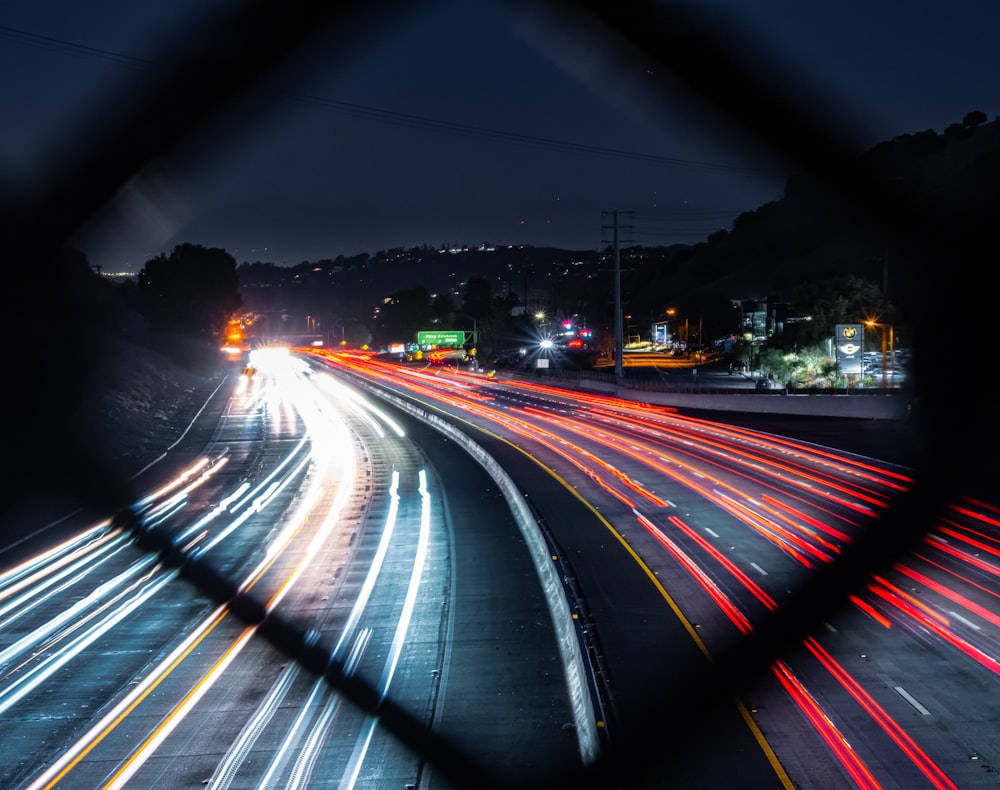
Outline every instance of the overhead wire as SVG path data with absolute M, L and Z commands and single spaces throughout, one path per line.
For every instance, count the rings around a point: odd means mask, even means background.
M 662 166 L 751 175 L 774 175 L 774 170 L 732 164 L 661 155 L 578 142 L 439 119 L 294 91 L 279 91 L 277 98 L 303 106 L 317 108 L 361 119 L 373 120 L 411 128 L 456 135 L 495 142 L 522 145 L 568 153 L 641 162 Z M 162 65 L 153 60 L 129 55 L 7 26 L 0 24 L 0 36 L 30 46 L 52 51 L 59 51 L 115 65 L 149 71 Z

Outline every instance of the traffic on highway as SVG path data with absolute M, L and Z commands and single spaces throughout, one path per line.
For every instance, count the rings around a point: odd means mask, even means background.
M 829 607 L 816 598 L 813 626 L 738 681 L 712 672 L 786 610 L 802 605 L 801 591 L 884 525 L 883 516 L 916 484 L 912 469 L 873 458 L 660 407 L 427 363 L 387 363 L 359 351 L 261 349 L 218 393 L 218 403 L 201 417 L 211 439 L 193 462 L 170 472 L 124 515 L 80 525 L 72 536 L 0 571 L 0 783 L 5 787 L 561 787 L 973 787 L 988 784 L 994 766 L 1000 651 L 1000 508 L 970 499 L 950 503 L 919 543 Z
M 224 390 L 211 441 L 198 460 L 152 490 L 126 514 L 81 528 L 74 536 L 0 572 L 0 781 L 2 787 L 209 787 L 284 786 L 386 787 L 446 780 L 461 786 L 462 755 L 472 750 L 483 726 L 491 737 L 477 749 L 483 760 L 518 749 L 524 766 L 544 772 L 546 760 L 580 763 L 587 747 L 565 723 L 574 721 L 557 644 L 540 593 L 531 586 L 528 557 L 506 552 L 522 602 L 468 589 L 454 567 L 470 550 L 466 537 L 455 536 L 437 472 L 426 463 L 429 453 L 457 485 L 483 489 L 482 472 L 449 459 L 455 448 L 417 450 L 401 421 L 327 374 L 313 374 L 302 361 L 274 350 L 260 353 Z M 434 746 L 426 735 L 434 726 L 474 738 L 435 762 L 413 748 Z M 517 527 L 501 509 L 481 523 L 498 540 Z M 512 668 L 492 654 L 500 648 L 523 658 Z M 545 701 L 528 712 L 516 691 Z M 493 727 L 517 717 L 519 729 Z M 505 667 L 492 673 L 490 660 Z
M 593 564 L 594 579 L 581 587 L 597 631 L 622 631 L 651 650 L 667 621 L 676 619 L 707 660 L 738 637 L 749 635 L 812 577 L 874 529 L 895 500 L 915 484 L 911 470 L 890 463 L 653 407 L 561 390 L 544 384 L 492 378 L 460 371 L 387 365 L 372 358 L 315 354 L 354 379 L 501 439 L 530 461 L 518 480 L 528 490 L 530 475 L 545 474 L 585 502 L 604 529 L 596 544 L 583 536 L 579 521 L 553 537 L 565 552 L 598 552 L 593 558 L 578 557 L 578 569 Z M 802 639 L 798 648 L 774 657 L 769 676 L 734 704 L 772 770 L 773 786 L 966 787 L 982 785 L 993 748 L 985 736 L 998 712 L 996 688 L 1000 654 L 995 607 L 1000 569 L 999 510 L 990 503 L 969 500 L 951 503 L 916 549 L 869 579 L 838 611 Z M 623 653 L 615 667 L 615 648 L 605 641 L 621 717 L 641 719 L 667 679 L 640 669 L 672 662 L 669 653 L 637 666 Z M 642 584 L 657 589 L 661 611 L 631 620 L 631 601 L 607 592 L 613 584 L 601 574 L 619 552 L 641 570 Z M 554 525 L 557 514 L 543 513 Z

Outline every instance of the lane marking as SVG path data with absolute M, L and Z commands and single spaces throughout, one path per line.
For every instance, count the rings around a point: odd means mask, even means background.
M 975 623 L 963 617 L 957 613 L 953 611 L 947 612 L 954 618 L 969 627 L 977 631 L 982 631 L 981 627 Z
M 914 707 L 920 715 L 931 715 L 929 710 L 922 705 L 911 695 L 903 688 L 900 686 L 895 686 L 894 689 L 900 696 Z

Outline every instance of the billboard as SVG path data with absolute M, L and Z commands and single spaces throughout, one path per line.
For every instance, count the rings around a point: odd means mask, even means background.
M 462 330 L 452 331 L 432 330 L 434 331 L 417 331 L 417 341 L 420 346 L 451 347 L 459 347 L 464 344 L 465 334 Z
M 835 356 L 838 375 L 862 375 L 863 371 L 864 324 L 837 324 L 835 332 Z

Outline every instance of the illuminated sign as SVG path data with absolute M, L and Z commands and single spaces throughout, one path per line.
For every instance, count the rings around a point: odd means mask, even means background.
M 837 324 L 835 331 L 835 344 L 837 371 L 838 375 L 845 374 L 861 375 L 863 371 L 864 326 L 860 324 Z
M 463 331 L 417 331 L 417 341 L 420 346 L 455 347 L 464 345 L 465 335 Z

